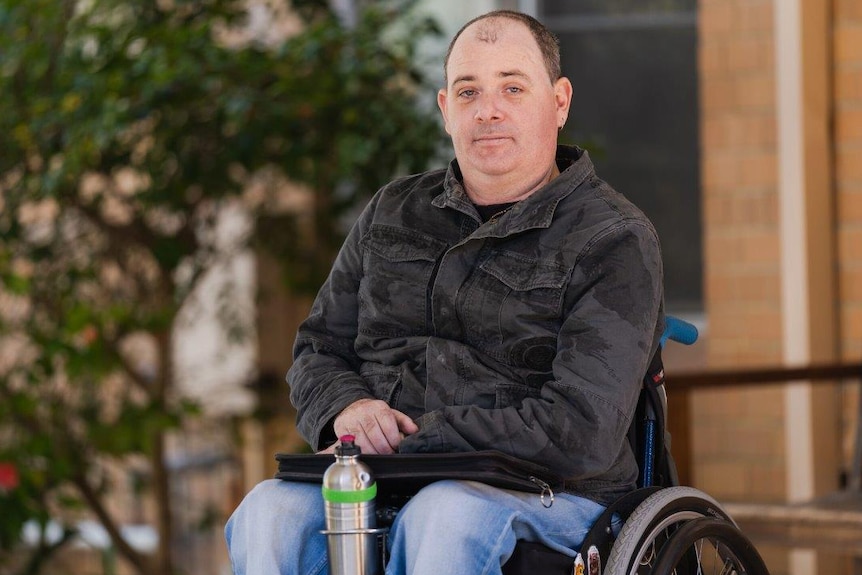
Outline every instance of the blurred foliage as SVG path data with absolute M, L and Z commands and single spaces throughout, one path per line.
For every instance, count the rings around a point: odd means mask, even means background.
M 74 519 L 85 510 L 102 521 L 118 551 L 138 573 L 175 573 L 168 550 L 171 540 L 170 477 L 164 465 L 165 434 L 197 410 L 176 391 L 171 339 L 179 314 L 208 270 L 253 243 L 272 249 L 283 259 L 286 280 L 296 290 L 311 290 L 320 284 L 345 231 L 342 221 L 393 175 L 422 170 L 443 140 L 435 112 L 419 103 L 429 92 L 417 61 L 417 42 L 438 32 L 434 23 L 415 15 L 411 1 L 360 2 L 356 24 L 347 27 L 322 1 L 296 1 L 293 12 L 270 2 L 257 5 L 274 24 L 284 21 L 295 30 L 282 38 L 249 32 L 246 0 L 0 0 L 0 351 L 0 460 L 16 464 L 20 485 L 0 494 L 0 572 L 28 519 L 43 527 L 51 517 L 64 523 L 64 539 L 46 542 L 18 572 L 37 573 L 46 554 L 74 532 Z M 161 549 L 154 561 L 133 549 L 118 535 L 119 522 L 106 498 L 119 478 L 110 470 L 131 459 L 147 461 L 151 492 L 156 502 Z M 227 248 L 218 231 L 224 209 L 238 207 L 251 218 L 251 230 Z M 286 181 L 298 200 L 277 211 Z

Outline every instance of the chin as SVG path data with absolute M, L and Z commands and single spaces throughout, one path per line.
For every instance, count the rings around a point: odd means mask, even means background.
M 483 173 L 490 175 L 502 175 L 517 169 L 519 160 L 523 157 L 520 152 L 512 151 L 508 151 L 497 155 L 481 154 L 483 155 L 474 155 L 469 163 Z

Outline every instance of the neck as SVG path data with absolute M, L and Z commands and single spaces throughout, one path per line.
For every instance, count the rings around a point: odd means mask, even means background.
M 537 177 L 527 179 L 496 176 L 485 176 L 481 174 L 476 174 L 471 177 L 463 173 L 463 185 L 468 196 L 476 205 L 489 205 L 516 202 L 527 198 L 561 174 L 555 160 L 549 168 Z

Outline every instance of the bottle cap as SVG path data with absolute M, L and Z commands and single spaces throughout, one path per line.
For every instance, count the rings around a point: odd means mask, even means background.
M 362 452 L 359 447 L 355 445 L 355 436 L 351 435 L 344 435 L 339 438 L 340 445 L 335 448 L 335 454 L 339 456 L 354 456 L 358 455 Z

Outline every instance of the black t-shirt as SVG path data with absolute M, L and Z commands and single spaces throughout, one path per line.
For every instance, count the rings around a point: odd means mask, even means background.
M 518 202 L 505 203 L 488 205 L 475 205 L 476 208 L 483 222 L 486 222 L 494 216 L 507 210 Z

